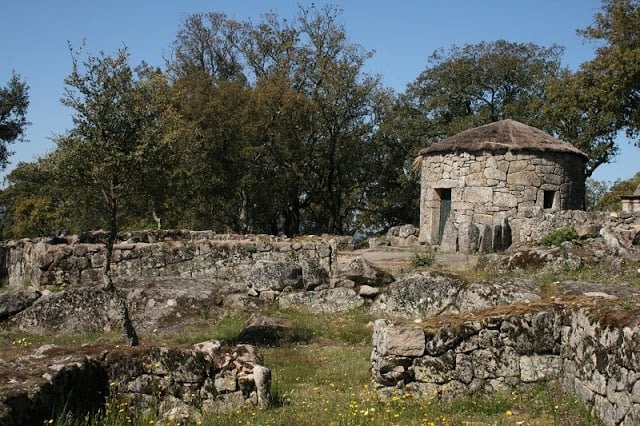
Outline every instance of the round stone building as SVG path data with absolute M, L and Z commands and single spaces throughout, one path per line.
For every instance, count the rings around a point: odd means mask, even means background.
M 523 240 L 527 219 L 548 211 L 584 209 L 585 182 L 584 167 L 588 157 L 578 149 L 536 128 L 508 119 L 464 131 L 421 150 L 418 157 L 421 169 L 420 241 L 440 246 L 440 251 L 481 252 L 498 251 L 507 248 L 511 243 Z

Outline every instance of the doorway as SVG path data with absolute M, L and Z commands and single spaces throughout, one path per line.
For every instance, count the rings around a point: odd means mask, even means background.
M 439 245 L 442 241 L 446 224 L 449 218 L 451 210 L 451 188 L 442 188 L 440 189 L 436 189 L 440 199 L 440 204 L 438 236 L 438 243 Z

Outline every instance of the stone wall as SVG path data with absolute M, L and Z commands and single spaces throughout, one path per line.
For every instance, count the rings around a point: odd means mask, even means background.
M 253 235 L 222 235 L 209 232 L 171 231 L 123 233 L 113 250 L 112 269 L 115 278 L 128 277 L 206 277 L 212 279 L 235 281 L 254 281 L 247 278 L 257 275 L 263 277 L 283 272 L 286 276 L 271 278 L 298 283 L 308 289 L 327 282 L 336 265 L 337 247 L 336 240 L 309 237 L 299 241 L 269 236 Z M 11 288 L 34 287 L 39 290 L 51 286 L 81 286 L 99 283 L 104 261 L 104 234 L 98 232 L 86 235 L 49 239 L 26 239 L 8 242 L 4 247 L 5 275 Z
M 440 244 L 442 251 L 496 251 L 506 248 L 511 242 L 502 235 L 505 222 L 510 224 L 510 232 L 514 242 L 519 241 L 520 229 L 517 219 L 536 216 L 543 211 L 555 211 L 583 208 L 584 188 L 583 160 L 577 155 L 556 152 L 516 153 L 507 152 L 503 154 L 485 152 L 477 153 L 460 152 L 449 154 L 434 154 L 423 157 L 421 177 L 421 201 L 420 240 L 432 244 Z M 440 241 L 440 212 L 442 201 L 450 195 L 451 203 L 451 212 L 444 229 L 444 235 Z
M 598 310 L 592 305 L 576 307 L 553 304 L 504 308 L 475 319 L 459 318 L 455 321 L 437 320 L 443 326 L 403 325 L 384 320 L 376 320 L 373 336 L 372 372 L 377 386 L 382 394 L 387 396 L 395 392 L 410 392 L 422 398 L 448 400 L 475 392 L 506 391 L 516 387 L 543 380 L 559 380 L 566 390 L 591 407 L 594 413 L 607 425 L 640 425 L 640 331 L 636 304 L 634 308 L 626 312 L 619 307 Z
M 195 345 L 190 349 L 170 347 L 111 348 L 86 346 L 71 352 L 50 344 L 39 348 L 34 354 L 0 364 L 0 376 L 8 378 L 0 383 L 0 425 L 28 425 L 45 424 L 65 409 L 81 417 L 85 414 L 103 409 L 107 396 L 111 396 L 109 402 L 118 404 L 116 409 L 131 410 L 131 415 L 141 415 L 151 418 L 158 417 L 165 424 L 195 423 L 202 420 L 202 413 L 212 413 L 253 406 L 266 407 L 270 401 L 271 371 L 263 366 L 261 356 L 253 346 L 247 345 L 224 347 L 217 341 L 207 341 Z

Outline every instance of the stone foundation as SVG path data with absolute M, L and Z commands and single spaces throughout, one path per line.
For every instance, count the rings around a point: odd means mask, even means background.
M 557 304 L 533 307 L 518 305 L 488 313 L 481 319 L 459 319 L 455 322 L 435 328 L 420 325 L 402 325 L 383 320 L 376 320 L 373 335 L 372 372 L 377 386 L 382 394 L 389 395 L 394 392 L 410 392 L 422 398 L 448 400 L 476 392 L 506 391 L 519 386 L 543 380 L 559 380 L 566 390 L 591 407 L 605 425 L 640 425 L 640 332 L 637 299 L 632 301 L 627 313 L 619 307 L 597 310 L 593 305 L 579 308 Z
M 223 412 L 246 406 L 268 406 L 270 399 L 270 370 L 261 365 L 261 357 L 253 346 L 243 345 L 224 347 L 217 340 L 195 344 L 192 349 L 161 347 L 110 349 L 85 347 L 70 353 L 50 345 L 42 347 L 32 355 L 0 364 L 1 377 L 8 379 L 0 384 L 0 425 L 42 424 L 60 414 L 63 409 L 80 416 L 102 408 L 107 398 L 119 405 L 115 409 L 127 407 L 137 413 L 153 418 L 160 414 L 161 419 L 171 424 L 202 419 L 201 412 Z

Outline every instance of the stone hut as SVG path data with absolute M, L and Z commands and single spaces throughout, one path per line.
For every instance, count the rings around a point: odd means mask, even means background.
M 507 119 L 467 130 L 421 150 L 418 159 L 421 168 L 420 241 L 440 246 L 440 251 L 481 252 L 499 251 L 524 238 L 522 234 L 526 220 L 548 211 L 584 209 L 585 181 L 584 168 L 588 156 L 569 144 L 559 140 L 540 130 L 513 120 Z
M 621 197 L 622 205 L 622 211 L 631 213 L 640 212 L 640 184 L 631 196 L 625 196 Z

